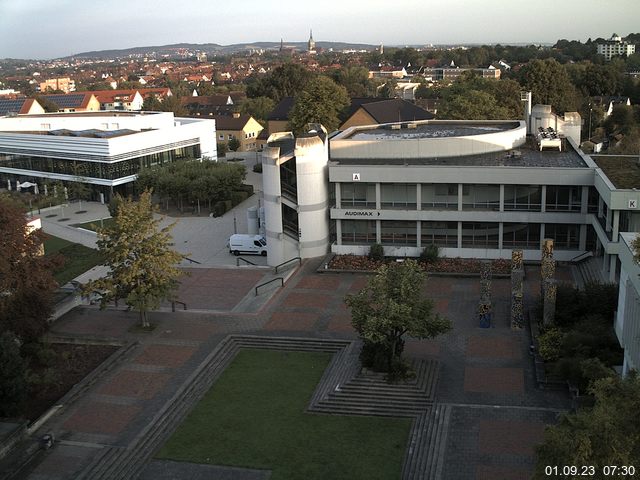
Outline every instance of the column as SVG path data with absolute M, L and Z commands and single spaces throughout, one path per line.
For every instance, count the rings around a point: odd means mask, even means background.
M 587 186 L 583 186 L 582 188 L 581 205 L 581 213 L 583 214 L 587 214 L 588 212 L 588 207 L 589 187 Z
M 335 184 L 335 208 L 340 209 L 341 209 L 341 183 L 337 182 Z
M 417 242 L 417 246 L 419 249 L 422 248 L 421 239 L 421 222 L 419 219 L 416 223 Z
M 499 188 L 500 188 L 499 193 L 499 210 L 500 212 L 504 212 L 505 189 L 505 184 L 501 184 Z
M 463 184 L 459 183 L 458 186 L 458 211 L 462 211 L 463 209 Z
M 503 248 L 503 236 L 504 226 L 503 222 L 499 222 L 499 238 L 498 249 L 501 251 Z
M 458 224 L 458 247 L 459 249 L 462 248 L 462 222 L 459 221 Z
M 542 184 L 541 189 L 541 212 L 546 212 L 546 196 L 547 186 Z M 544 232 L 541 232 L 541 240 L 544 236 Z
M 416 185 L 416 207 L 417 211 L 420 211 L 422 209 L 421 206 L 421 192 L 422 190 L 421 185 L 422 184 L 418 183 Z
M 376 195 L 376 209 L 379 210 L 381 209 L 381 187 L 380 183 L 376 183 L 375 189 Z M 378 243 L 380 243 L 379 240 Z
M 611 208 L 607 208 L 606 221 L 606 232 L 610 232 L 612 229 L 612 212 Z
M 336 244 L 338 245 L 342 245 L 342 234 L 341 221 L 343 220 L 337 219 L 336 222 Z
M 381 222 L 380 220 L 376 220 L 376 243 L 381 244 Z
M 616 282 L 617 262 L 617 255 L 613 254 L 614 255 L 610 255 L 610 260 L 609 277 L 608 281 L 611 283 L 615 283 Z
M 612 242 L 616 242 L 618 241 L 620 214 L 620 210 L 614 210 L 613 213 L 612 237 Z
M 582 224 L 584 225 L 580 225 L 579 236 L 579 250 L 585 251 L 586 249 L 587 229 L 587 225 Z

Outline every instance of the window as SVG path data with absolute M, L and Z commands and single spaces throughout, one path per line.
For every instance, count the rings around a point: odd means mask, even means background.
M 376 191 L 375 184 L 371 183 L 363 183 L 355 182 L 353 183 L 341 183 L 341 208 L 359 207 L 360 208 L 376 208 Z
M 342 244 L 372 244 L 376 242 L 376 222 L 369 220 L 341 220 L 342 238 Z
M 458 210 L 458 184 L 421 184 L 421 203 L 422 209 L 433 209 Z
M 545 237 L 554 239 L 554 248 L 559 249 L 564 249 L 577 250 L 579 246 L 579 225 L 561 224 L 545 224 Z
M 499 223 L 481 222 L 463 222 L 462 227 L 462 246 L 468 248 L 492 248 L 497 249 L 499 240 Z
M 231 140 L 235 137 L 231 134 L 228 135 L 228 140 Z
M 416 209 L 416 184 L 381 184 L 381 204 L 382 208 L 399 209 Z
M 514 248 L 519 248 L 540 249 L 540 224 L 516 223 L 503 223 L 503 248 L 507 249 Z
M 499 185 L 463 185 L 463 210 L 499 210 L 500 194 L 500 189 Z
M 547 186 L 546 193 L 546 211 L 569 211 L 580 212 L 581 208 L 582 186 Z
M 541 187 L 534 185 L 505 185 L 504 190 L 504 211 L 541 211 Z
M 439 247 L 458 247 L 458 222 L 444 222 L 422 221 L 421 224 L 421 245 L 424 247 L 433 244 Z
M 417 229 L 415 221 L 381 221 L 381 243 L 384 245 L 411 246 L 417 246 Z
M 224 140 L 224 134 L 220 134 L 219 137 L 220 140 Z

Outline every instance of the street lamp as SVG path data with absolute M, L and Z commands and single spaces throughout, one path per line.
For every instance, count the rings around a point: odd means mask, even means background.
M 589 118 L 589 135 L 588 140 L 591 141 L 591 137 L 592 119 L 592 105 L 590 102 L 589 107 L 590 107 Z

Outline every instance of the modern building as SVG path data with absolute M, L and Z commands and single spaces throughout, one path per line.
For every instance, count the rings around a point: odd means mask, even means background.
M 606 61 L 610 61 L 613 56 L 629 56 L 635 53 L 635 45 L 622 40 L 620 36 L 614 33 L 610 39 L 597 44 L 597 54 L 603 55 Z
M 207 119 L 175 118 L 171 112 L 87 112 L 83 113 L 56 113 L 33 115 L 22 115 L 0 118 L 0 184 L 30 181 L 34 183 L 62 181 L 79 181 L 92 185 L 95 199 L 102 193 L 108 200 L 113 192 L 129 193 L 140 169 L 188 159 L 217 160 L 215 122 Z
M 47 90 L 60 91 L 64 93 L 70 93 L 75 91 L 76 89 L 75 81 L 68 77 L 62 78 L 56 78 L 48 79 L 38 85 L 41 92 L 47 92 Z

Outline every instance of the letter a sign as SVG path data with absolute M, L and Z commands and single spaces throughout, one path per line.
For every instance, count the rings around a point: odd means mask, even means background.
M 353 173 L 352 176 L 352 181 L 359 181 L 361 180 L 360 173 Z

